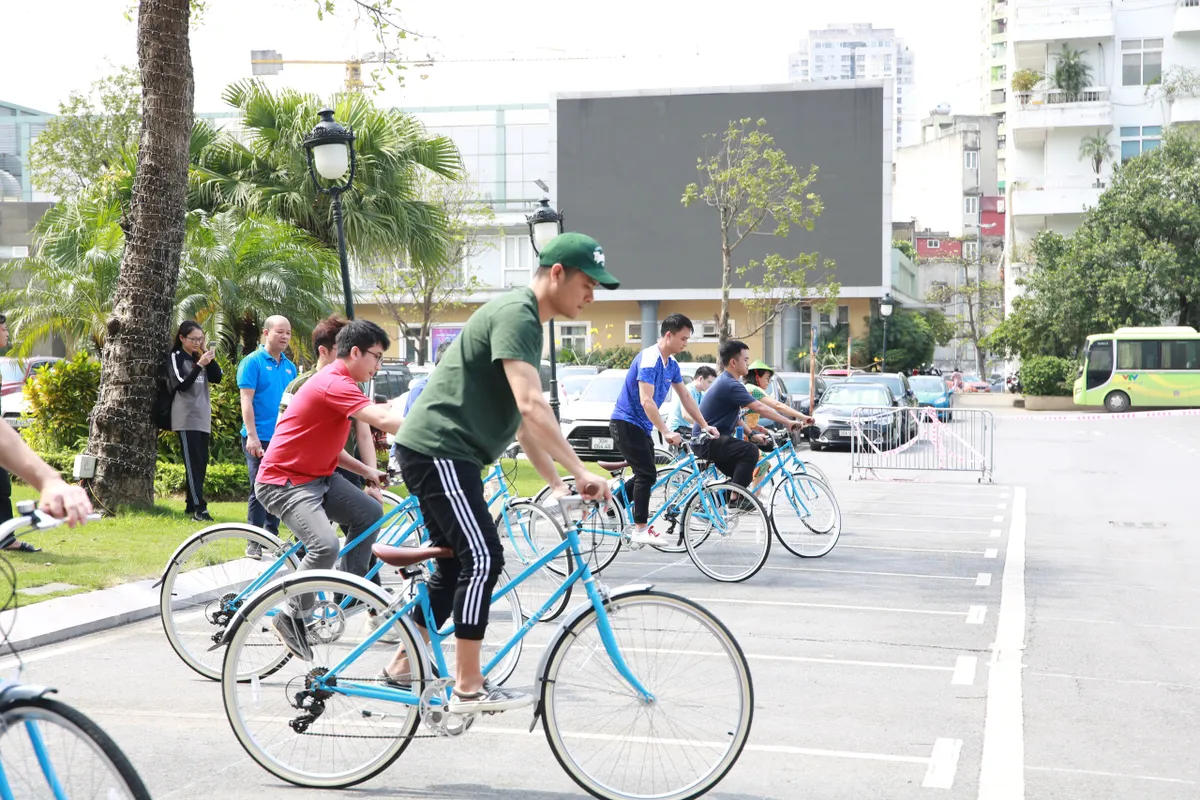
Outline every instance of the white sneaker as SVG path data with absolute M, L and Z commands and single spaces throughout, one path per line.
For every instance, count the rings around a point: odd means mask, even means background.
M 367 619 L 365 626 L 365 635 L 369 636 L 375 632 L 378 628 L 391 618 L 392 613 L 383 614 L 369 613 Z M 388 644 L 394 644 L 399 642 L 401 638 L 394 624 L 376 642 Z
M 453 691 L 446 708 L 449 713 L 467 714 L 472 713 L 495 713 L 534 705 L 534 699 L 532 695 L 512 689 L 496 687 L 486 683 L 481 691 L 461 695 L 457 690 Z
M 635 527 L 631 532 L 630 537 L 632 543 L 639 544 L 658 544 L 662 541 L 659 535 L 651 526 L 644 529 L 639 529 Z

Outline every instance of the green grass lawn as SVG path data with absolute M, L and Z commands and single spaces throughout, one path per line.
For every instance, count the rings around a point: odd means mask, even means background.
M 73 529 L 62 526 L 42 532 L 31 532 L 20 537 L 43 550 L 37 553 L 3 552 L 15 568 L 19 588 L 28 588 L 58 582 L 76 585 L 79 589 L 38 596 L 20 595 L 21 606 L 56 597 L 105 588 L 136 580 L 158 577 L 178 544 L 206 524 L 191 521 L 184 513 L 184 499 L 159 499 L 154 511 L 131 513 L 90 523 Z M 518 495 L 531 496 L 546 484 L 527 461 L 519 461 L 514 483 Z M 209 511 L 217 522 L 245 522 L 247 504 L 240 502 L 209 503 Z M 13 501 L 36 499 L 36 493 L 26 485 L 14 484 Z M 589 465 L 599 474 L 607 474 L 593 465 Z M 8 593 L 0 586 L 0 593 Z

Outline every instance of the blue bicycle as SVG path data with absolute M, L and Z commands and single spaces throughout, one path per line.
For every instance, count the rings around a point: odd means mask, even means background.
M 150 795 L 135 769 L 111 737 L 86 716 L 67 704 L 48 697 L 56 689 L 10 680 L 0 680 L 0 800 L 51 798 L 55 800 L 77 800 L 81 798 L 103 798 L 107 800 L 150 800 Z M 0 540 L 23 529 L 45 529 L 57 526 L 60 521 L 37 512 L 33 501 L 23 501 L 17 504 L 18 516 L 0 526 Z M 0 610 L 7 610 L 16 600 L 16 575 L 10 564 L 0 556 L 0 566 L 4 567 L 13 590 Z
M 221 686 L 227 715 L 237 740 L 257 763 L 282 780 L 303 786 L 337 788 L 355 785 L 378 775 L 402 754 L 423 724 L 430 736 L 460 736 L 470 730 L 475 716 L 451 713 L 446 706 L 453 684 L 444 646 L 453 624 L 435 628 L 422 566 L 431 558 L 454 556 L 445 548 L 392 548 L 376 545 L 375 553 L 413 581 L 408 599 L 389 597 L 363 578 L 335 571 L 313 571 L 283 576 L 252 596 L 230 622 Z M 608 800 L 687 800 L 708 792 L 734 766 L 749 736 L 755 706 L 749 665 L 736 640 L 719 620 L 695 602 L 642 585 L 609 591 L 595 580 L 580 543 L 581 522 L 571 523 L 556 546 L 494 592 L 493 604 L 563 552 L 572 553 L 573 569 L 556 594 L 581 581 L 589 599 L 561 621 L 537 668 L 534 725 L 540 717 L 551 750 L 572 779 L 594 796 Z M 293 596 L 304 593 L 342 593 L 384 615 L 402 633 L 399 645 L 408 656 L 412 671 L 403 685 L 379 675 L 392 653 L 376 649 L 380 632 L 312 642 L 313 661 L 288 660 L 282 669 L 263 678 L 242 679 L 263 648 L 284 649 L 269 629 L 272 614 Z M 488 679 L 557 598 L 551 597 L 483 666 Z M 422 618 L 431 638 L 427 647 L 409 616 Z M 568 499 L 562 515 L 569 520 L 580 505 Z

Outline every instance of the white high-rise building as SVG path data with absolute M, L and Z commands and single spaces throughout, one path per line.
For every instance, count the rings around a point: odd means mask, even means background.
M 1042 229 L 1071 234 L 1111 180 L 1113 167 L 1159 145 L 1165 126 L 1200 122 L 1200 95 L 1194 76 L 1200 68 L 1200 0 L 1009 0 L 1007 4 L 1007 77 L 1010 84 L 1006 100 L 1007 255 L 1006 302 L 1008 309 L 1018 288 L 1013 282 L 1026 272 L 1027 245 Z M 1084 139 L 1097 136 L 1105 138 L 1113 155 L 1095 172 L 1092 160 L 1080 156 Z M 1087 80 L 1076 92 L 1055 73 L 1062 59 L 1086 64 Z M 1010 85 L 1016 76 L 1039 77 L 1035 87 L 1027 91 L 1014 91 Z M 1169 102 L 1161 91 L 1170 85 L 1178 90 Z
M 997 166 L 999 189 L 1003 194 L 1006 184 L 1006 153 L 1007 131 L 1006 126 L 1007 96 L 1010 89 L 1008 41 L 1008 0 L 982 0 L 982 62 L 981 66 L 982 88 L 982 113 L 998 117 L 997 142 L 998 161 Z
M 810 31 L 807 39 L 801 40 L 798 51 L 790 55 L 789 79 L 795 81 L 851 80 L 856 78 L 891 79 L 895 85 L 895 135 L 894 146 L 899 147 L 917 142 L 919 128 L 917 112 L 914 108 L 914 55 L 892 29 L 876 29 L 870 24 L 834 24 L 823 30 Z

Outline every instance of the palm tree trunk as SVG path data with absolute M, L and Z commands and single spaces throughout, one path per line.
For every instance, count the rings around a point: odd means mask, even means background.
M 97 475 L 92 489 L 105 508 L 152 505 L 158 433 L 147 411 L 152 405 L 158 379 L 162 378 L 184 234 L 189 143 L 193 117 L 194 81 L 189 42 L 190 0 L 139 0 L 137 42 L 143 92 L 140 143 L 130 211 L 130 226 L 103 352 L 100 396 L 92 415 L 88 450 L 97 457 Z

